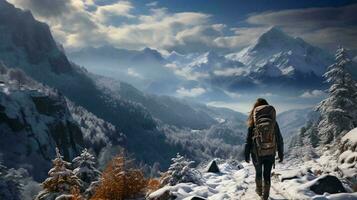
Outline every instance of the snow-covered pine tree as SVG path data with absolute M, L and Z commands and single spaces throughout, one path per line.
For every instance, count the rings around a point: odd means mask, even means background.
M 13 200 L 21 200 L 20 189 L 21 191 L 21 185 L 19 179 L 22 177 L 17 177 L 16 174 L 9 173 L 8 168 L 0 164 L 0 199 Z
M 330 95 L 318 105 L 317 110 L 321 113 L 321 118 L 317 126 L 318 133 L 321 143 L 325 144 L 329 144 L 337 138 L 342 136 L 357 125 L 357 101 L 356 97 L 357 91 L 356 84 L 351 75 L 347 70 L 347 66 L 352 63 L 348 57 L 345 48 L 338 48 L 336 55 L 336 63 L 328 67 L 328 71 L 324 75 L 327 82 L 331 85 L 328 91 Z
M 63 156 L 60 153 L 58 148 L 56 148 L 56 158 L 52 161 L 53 167 L 48 173 L 49 177 L 42 183 L 43 190 L 37 195 L 36 200 L 53 200 L 61 196 L 65 196 L 67 197 L 71 196 L 71 191 L 73 188 L 80 187 L 80 179 L 76 176 L 74 174 L 71 169 L 66 168 L 71 164 L 63 160 Z
M 76 168 L 72 171 L 82 182 L 82 191 L 85 191 L 86 196 L 89 197 L 93 195 L 95 189 L 95 185 L 98 185 L 98 180 L 101 174 L 99 170 L 95 167 L 96 165 L 96 160 L 95 156 L 90 153 L 87 149 L 84 149 L 80 155 L 78 157 L 74 158 L 72 162 Z
M 164 185 L 175 185 L 179 183 L 185 183 L 192 182 L 190 183 L 200 184 L 201 182 L 201 175 L 198 171 L 191 167 L 193 165 L 194 161 L 190 161 L 183 156 L 182 157 L 179 153 L 175 158 L 172 158 L 172 163 L 169 168 L 168 170 L 163 176 L 161 180 L 161 184 Z

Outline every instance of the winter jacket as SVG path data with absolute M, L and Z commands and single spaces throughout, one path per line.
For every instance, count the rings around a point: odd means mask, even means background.
M 245 145 L 245 158 L 246 160 L 250 160 L 250 155 L 251 155 L 255 157 L 257 156 L 252 154 L 254 154 L 253 148 L 254 146 L 253 139 L 253 134 L 254 126 L 248 128 L 248 132 Z M 284 153 L 284 145 L 283 140 L 278 123 L 276 123 L 275 128 L 276 139 L 278 155 L 281 161 L 283 159 Z

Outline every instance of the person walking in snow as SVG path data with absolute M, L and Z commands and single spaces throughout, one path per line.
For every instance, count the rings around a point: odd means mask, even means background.
M 255 168 L 256 174 L 255 180 L 256 182 L 256 192 L 263 200 L 267 200 L 269 198 L 269 194 L 271 183 L 271 172 L 272 168 L 275 163 L 275 159 L 276 151 L 278 152 L 279 162 L 283 162 L 283 158 L 284 148 L 283 139 L 281 135 L 279 127 L 276 121 L 276 112 L 274 107 L 268 104 L 267 100 L 260 98 L 258 98 L 253 107 L 251 111 L 247 122 L 248 126 L 248 132 L 246 140 L 245 149 L 245 161 L 249 163 L 251 157 Z M 263 178 L 264 180 L 264 186 L 263 183 Z

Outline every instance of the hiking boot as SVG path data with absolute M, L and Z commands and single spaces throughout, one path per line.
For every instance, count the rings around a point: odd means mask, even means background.
M 261 199 L 265 200 L 268 200 L 270 191 L 270 185 L 266 184 L 264 185 L 263 198 Z
M 262 196 L 262 181 L 256 181 L 256 190 L 255 190 L 258 195 L 261 196 Z

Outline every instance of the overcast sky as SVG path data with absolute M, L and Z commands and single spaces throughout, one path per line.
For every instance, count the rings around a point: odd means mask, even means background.
M 169 51 L 175 50 L 182 53 L 212 50 L 225 52 L 238 50 L 250 44 L 268 27 L 276 25 L 292 35 L 301 37 L 309 42 L 321 47 L 333 50 L 340 44 L 353 49 L 357 49 L 357 1 L 341 0 L 337 1 L 323 0 L 310 0 L 306 1 L 298 0 L 217 0 L 160 0 L 156 1 L 134 0 L 121 1 L 115 0 L 8 0 L 18 7 L 31 10 L 36 18 L 49 24 L 56 40 L 64 45 L 67 50 L 74 50 L 88 46 L 94 46 L 111 45 L 119 48 L 140 49 L 147 47 Z

